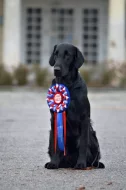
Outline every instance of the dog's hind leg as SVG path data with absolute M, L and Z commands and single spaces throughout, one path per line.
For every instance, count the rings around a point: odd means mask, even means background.
M 97 138 L 96 133 L 93 129 L 91 125 L 90 130 L 90 149 L 91 153 L 92 157 L 91 155 L 92 159 L 92 162 L 90 162 L 92 167 L 99 168 L 105 168 L 105 165 L 99 161 L 101 157 L 99 143 Z
M 76 166 L 75 165 L 75 169 L 85 169 L 87 166 L 87 154 L 88 150 L 89 136 L 89 135 L 90 120 L 87 116 L 82 120 L 80 128 L 81 130 L 80 142 L 79 149 L 79 155 Z

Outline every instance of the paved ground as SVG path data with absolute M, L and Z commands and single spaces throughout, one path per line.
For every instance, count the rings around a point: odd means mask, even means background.
M 98 190 L 102 189 L 111 190 L 126 190 L 126 113 L 126 91 L 118 92 L 90 92 L 89 96 L 92 108 L 92 118 L 94 122 L 94 127 L 97 133 L 100 143 L 102 155 L 102 161 L 106 164 L 106 169 L 102 170 L 83 171 L 67 170 L 63 169 L 57 170 L 48 170 L 43 167 L 46 162 L 49 159 L 47 154 L 49 123 L 49 114 L 45 99 L 45 94 L 40 91 L 27 92 L 20 90 L 15 90 L 11 92 L 0 91 L 0 190 L 75 190 L 80 188 L 78 187 L 84 187 L 88 190 Z

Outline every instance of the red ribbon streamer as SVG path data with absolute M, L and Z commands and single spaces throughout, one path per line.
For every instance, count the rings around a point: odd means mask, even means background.
M 64 110 L 63 115 L 63 121 L 64 135 L 64 156 L 66 156 L 66 112 Z
M 54 112 L 54 150 L 56 154 L 57 144 L 57 114 L 58 113 Z

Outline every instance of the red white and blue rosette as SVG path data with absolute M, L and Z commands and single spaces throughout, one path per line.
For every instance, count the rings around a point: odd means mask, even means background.
M 68 108 L 70 101 L 70 94 L 67 88 L 67 87 L 62 84 L 55 84 L 57 85 L 53 85 L 48 89 L 47 96 L 47 103 L 50 109 L 50 110 L 54 112 L 54 147 L 55 153 L 57 148 L 57 144 L 58 142 L 58 146 L 61 151 L 64 151 L 64 155 L 66 155 L 66 121 L 66 109 Z
M 63 86 L 65 85 L 60 84 L 56 84 L 56 85 L 51 86 L 48 91 L 47 96 L 47 103 L 51 111 L 52 110 L 54 112 L 58 112 L 56 113 L 62 112 L 66 110 L 70 102 L 70 95 L 68 90 L 67 87 Z

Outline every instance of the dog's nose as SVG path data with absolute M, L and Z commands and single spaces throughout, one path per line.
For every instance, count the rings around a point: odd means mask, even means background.
M 54 76 L 59 77 L 61 77 L 61 68 L 59 66 L 55 66 L 54 69 Z

